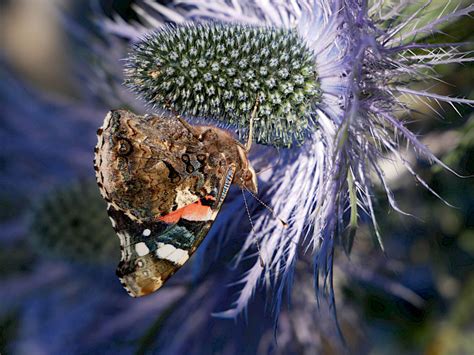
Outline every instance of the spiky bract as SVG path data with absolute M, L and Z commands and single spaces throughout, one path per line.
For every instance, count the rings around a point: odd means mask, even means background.
M 89 263 L 100 263 L 118 258 L 118 248 L 116 244 L 116 238 L 108 220 L 106 210 L 106 205 L 100 196 L 94 182 L 81 182 L 54 190 L 37 203 L 33 211 L 30 229 L 32 243 L 37 251 L 54 258 Z
M 303 141 L 314 104 L 318 102 L 319 93 L 313 53 L 296 31 L 282 28 L 210 23 L 212 24 L 190 24 L 174 27 L 165 27 L 150 35 L 136 45 L 128 60 L 128 67 L 126 71 L 126 82 L 150 104 L 160 107 L 170 107 L 181 114 L 201 117 L 218 119 L 244 129 L 248 127 L 251 114 L 258 99 L 259 103 L 255 116 L 254 135 L 257 142 L 277 146 L 288 146 L 295 142 Z
M 377 238 L 382 241 L 376 218 L 374 182 L 378 182 L 386 192 L 389 203 L 397 212 L 406 213 L 399 208 L 383 168 L 384 157 L 389 156 L 390 164 L 397 161 L 425 188 L 439 196 L 415 170 L 405 155 L 405 144 L 417 155 L 447 168 L 419 139 L 411 130 L 407 120 L 415 102 L 421 102 L 435 112 L 437 105 L 444 101 L 457 110 L 456 105 L 474 106 L 473 100 L 434 93 L 434 85 L 440 65 L 473 62 L 472 50 L 466 48 L 466 43 L 452 43 L 431 36 L 443 31 L 443 26 L 463 17 L 472 17 L 474 6 L 467 1 L 449 1 L 434 12 L 439 14 L 432 17 L 429 1 L 409 0 L 388 1 L 344 0 L 255 1 L 251 0 L 229 1 L 223 0 L 208 2 L 193 0 L 170 1 L 173 11 L 149 12 L 151 0 L 139 8 L 141 20 L 149 25 L 149 31 L 168 22 L 208 21 L 212 20 L 224 23 L 260 24 L 284 29 L 293 28 L 313 52 L 319 90 L 311 118 L 315 123 L 303 147 L 280 151 L 278 162 L 270 161 L 271 168 L 260 176 L 269 185 L 268 190 L 261 190 L 263 200 L 270 205 L 278 216 L 289 223 L 283 232 L 280 220 L 262 214 L 253 220 L 253 231 L 248 236 L 236 262 L 255 256 L 255 239 L 259 240 L 260 253 L 265 262 L 262 269 L 260 258 L 254 257 L 254 264 L 239 281 L 242 287 L 234 307 L 219 315 L 229 317 L 236 317 L 246 310 L 249 301 L 261 286 L 267 290 L 275 290 L 275 312 L 277 316 L 286 288 L 290 288 L 302 246 L 313 251 L 316 292 L 328 291 L 330 306 L 335 309 L 335 299 L 332 280 L 336 245 L 347 231 L 350 240 L 359 220 L 371 220 Z M 136 31 L 142 29 L 133 24 L 119 25 L 109 32 L 136 41 Z M 234 235 L 241 227 L 232 217 L 220 237 Z M 264 155 L 260 154 L 261 159 L 271 159 Z

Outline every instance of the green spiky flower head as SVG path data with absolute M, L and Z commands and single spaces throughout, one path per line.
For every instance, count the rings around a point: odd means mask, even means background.
M 125 82 L 137 93 L 155 108 L 171 108 L 181 114 L 196 117 L 213 118 L 244 129 L 249 128 L 250 118 L 255 108 L 253 133 L 257 142 L 277 146 L 288 146 L 295 142 L 303 141 L 312 109 L 320 96 L 317 74 L 314 67 L 314 54 L 295 30 L 281 28 L 244 26 L 246 25 L 192 24 L 174 27 L 166 27 L 150 35 L 136 45 L 128 59 Z
M 53 190 L 36 204 L 32 212 L 30 231 L 31 240 L 35 250 L 42 254 L 52 258 L 91 264 L 99 264 L 116 260 L 119 256 L 119 251 L 115 234 L 110 224 L 106 211 L 106 204 L 101 197 L 97 188 L 95 181 L 84 181 Z

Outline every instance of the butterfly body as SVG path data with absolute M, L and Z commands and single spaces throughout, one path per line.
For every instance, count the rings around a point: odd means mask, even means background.
M 98 142 L 95 152 L 95 169 L 100 192 L 108 204 L 108 212 L 114 228 L 120 240 L 122 256 L 116 273 L 131 296 L 142 296 L 155 291 L 189 259 L 208 232 L 220 209 L 231 183 L 236 184 L 253 192 L 257 191 L 255 173 L 249 163 L 245 148 L 225 131 L 214 127 L 192 126 L 192 132 L 175 118 L 160 116 L 138 116 L 126 110 L 116 110 L 108 113 L 102 126 L 98 131 Z

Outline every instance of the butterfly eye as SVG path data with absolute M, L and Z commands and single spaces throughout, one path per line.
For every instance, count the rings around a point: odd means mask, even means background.
M 243 179 L 246 181 L 248 181 L 252 180 L 253 177 L 251 172 L 250 171 L 246 171 L 243 175 Z
M 124 156 L 130 154 L 132 150 L 132 146 L 130 142 L 128 140 L 124 139 L 119 139 L 117 143 L 118 150 L 118 154 Z

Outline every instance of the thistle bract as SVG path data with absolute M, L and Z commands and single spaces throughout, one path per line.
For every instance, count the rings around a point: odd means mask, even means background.
M 253 133 L 257 142 L 279 146 L 288 146 L 295 142 L 302 142 L 314 104 L 318 101 L 319 93 L 313 53 L 296 31 L 282 28 L 264 27 L 254 27 L 243 25 L 205 24 L 189 25 L 174 27 L 166 27 L 150 35 L 136 45 L 129 58 L 126 73 L 127 83 L 150 104 L 156 107 L 171 108 L 180 114 L 217 119 L 244 129 L 248 127 L 252 113 L 256 108 Z
M 417 172 L 405 155 L 405 147 L 418 156 L 449 169 L 410 129 L 409 118 L 414 102 L 421 102 L 437 113 L 437 105 L 445 102 L 457 110 L 457 105 L 474 106 L 474 100 L 435 93 L 433 83 L 439 80 L 437 69 L 440 65 L 473 62 L 472 50 L 465 48 L 466 43 L 450 43 L 434 37 L 454 20 L 472 16 L 474 5 L 449 1 L 438 9 L 438 16 L 420 18 L 425 15 L 431 16 L 430 3 L 413 0 L 385 1 L 340 0 L 258 1 L 170 1 L 170 8 L 160 11 L 164 7 L 151 0 L 138 7 L 140 16 L 150 32 L 168 22 L 183 23 L 190 21 L 218 21 L 221 25 L 200 25 L 161 29 L 137 45 L 129 60 L 128 83 L 153 105 L 162 106 L 167 98 L 182 113 L 211 116 L 246 128 L 258 90 L 247 102 L 246 111 L 226 113 L 224 105 L 238 103 L 235 97 L 221 99 L 214 110 L 210 104 L 213 96 L 205 96 L 207 86 L 217 87 L 221 76 L 226 82 L 237 78 L 224 71 L 206 84 L 204 75 L 212 65 L 205 61 L 200 69 L 198 59 L 206 60 L 206 51 L 222 45 L 225 49 L 218 59 L 228 59 L 232 75 L 242 76 L 250 69 L 256 74 L 261 66 L 269 67 L 273 58 L 278 65 L 268 73 L 277 78 L 277 86 L 267 92 L 284 98 L 278 106 L 266 97 L 259 108 L 257 126 L 257 141 L 279 145 L 304 136 L 306 120 L 312 123 L 303 146 L 281 151 L 277 161 L 269 161 L 271 168 L 259 177 L 270 187 L 259 196 L 271 206 L 277 216 L 288 222 L 288 227 L 283 232 L 280 220 L 261 214 L 253 220 L 253 227 L 235 263 L 253 258 L 254 265 L 235 283 L 242 286 L 232 308 L 217 315 L 234 318 L 244 313 L 251 298 L 260 288 L 275 291 L 274 314 L 278 314 L 287 289 L 291 288 L 302 248 L 313 252 L 316 295 L 327 294 L 331 309 L 335 309 L 333 281 L 334 250 L 341 239 L 349 252 L 353 235 L 360 221 L 369 220 L 382 247 L 382 238 L 376 217 L 374 184 L 378 183 L 385 191 L 389 203 L 395 211 L 406 214 L 398 205 L 383 166 L 383 162 L 399 162 L 420 185 L 440 197 Z M 310 89 L 303 93 L 303 107 L 291 122 L 289 116 L 277 114 L 291 95 L 283 96 L 281 85 L 295 82 L 295 75 L 301 75 Z M 180 77 L 174 71 L 185 55 L 191 57 L 191 45 L 196 59 L 194 66 L 183 69 L 189 84 L 175 92 L 171 89 L 172 81 Z M 138 33 L 147 30 L 132 24 L 116 23 L 107 30 L 115 36 L 127 36 L 135 43 Z M 278 78 L 278 71 L 284 68 L 279 59 L 293 46 L 300 47 L 302 52 L 286 61 L 287 78 Z M 219 235 L 222 239 L 241 233 L 241 227 L 234 215 Z M 237 60 L 261 56 L 267 48 L 272 56 L 244 69 Z M 255 252 L 255 240 L 259 241 L 259 253 L 264 261 L 264 268 Z M 262 115 L 264 104 L 270 104 L 270 115 Z M 293 37 L 292 45 L 277 47 L 279 42 L 289 43 Z M 245 210 L 236 199 L 233 208 Z M 313 69 L 313 76 L 303 72 L 303 68 Z M 298 70 L 291 67 L 294 62 L 303 64 Z M 271 160 L 270 155 L 259 154 L 262 160 Z M 268 86 L 266 80 L 259 78 L 259 85 Z M 233 92 L 253 92 L 232 87 Z M 257 23 L 270 27 L 252 28 Z M 245 53 L 246 45 L 250 45 L 251 52 Z M 244 38 L 237 43 L 238 34 Z M 118 89 L 111 96 L 115 100 Z

